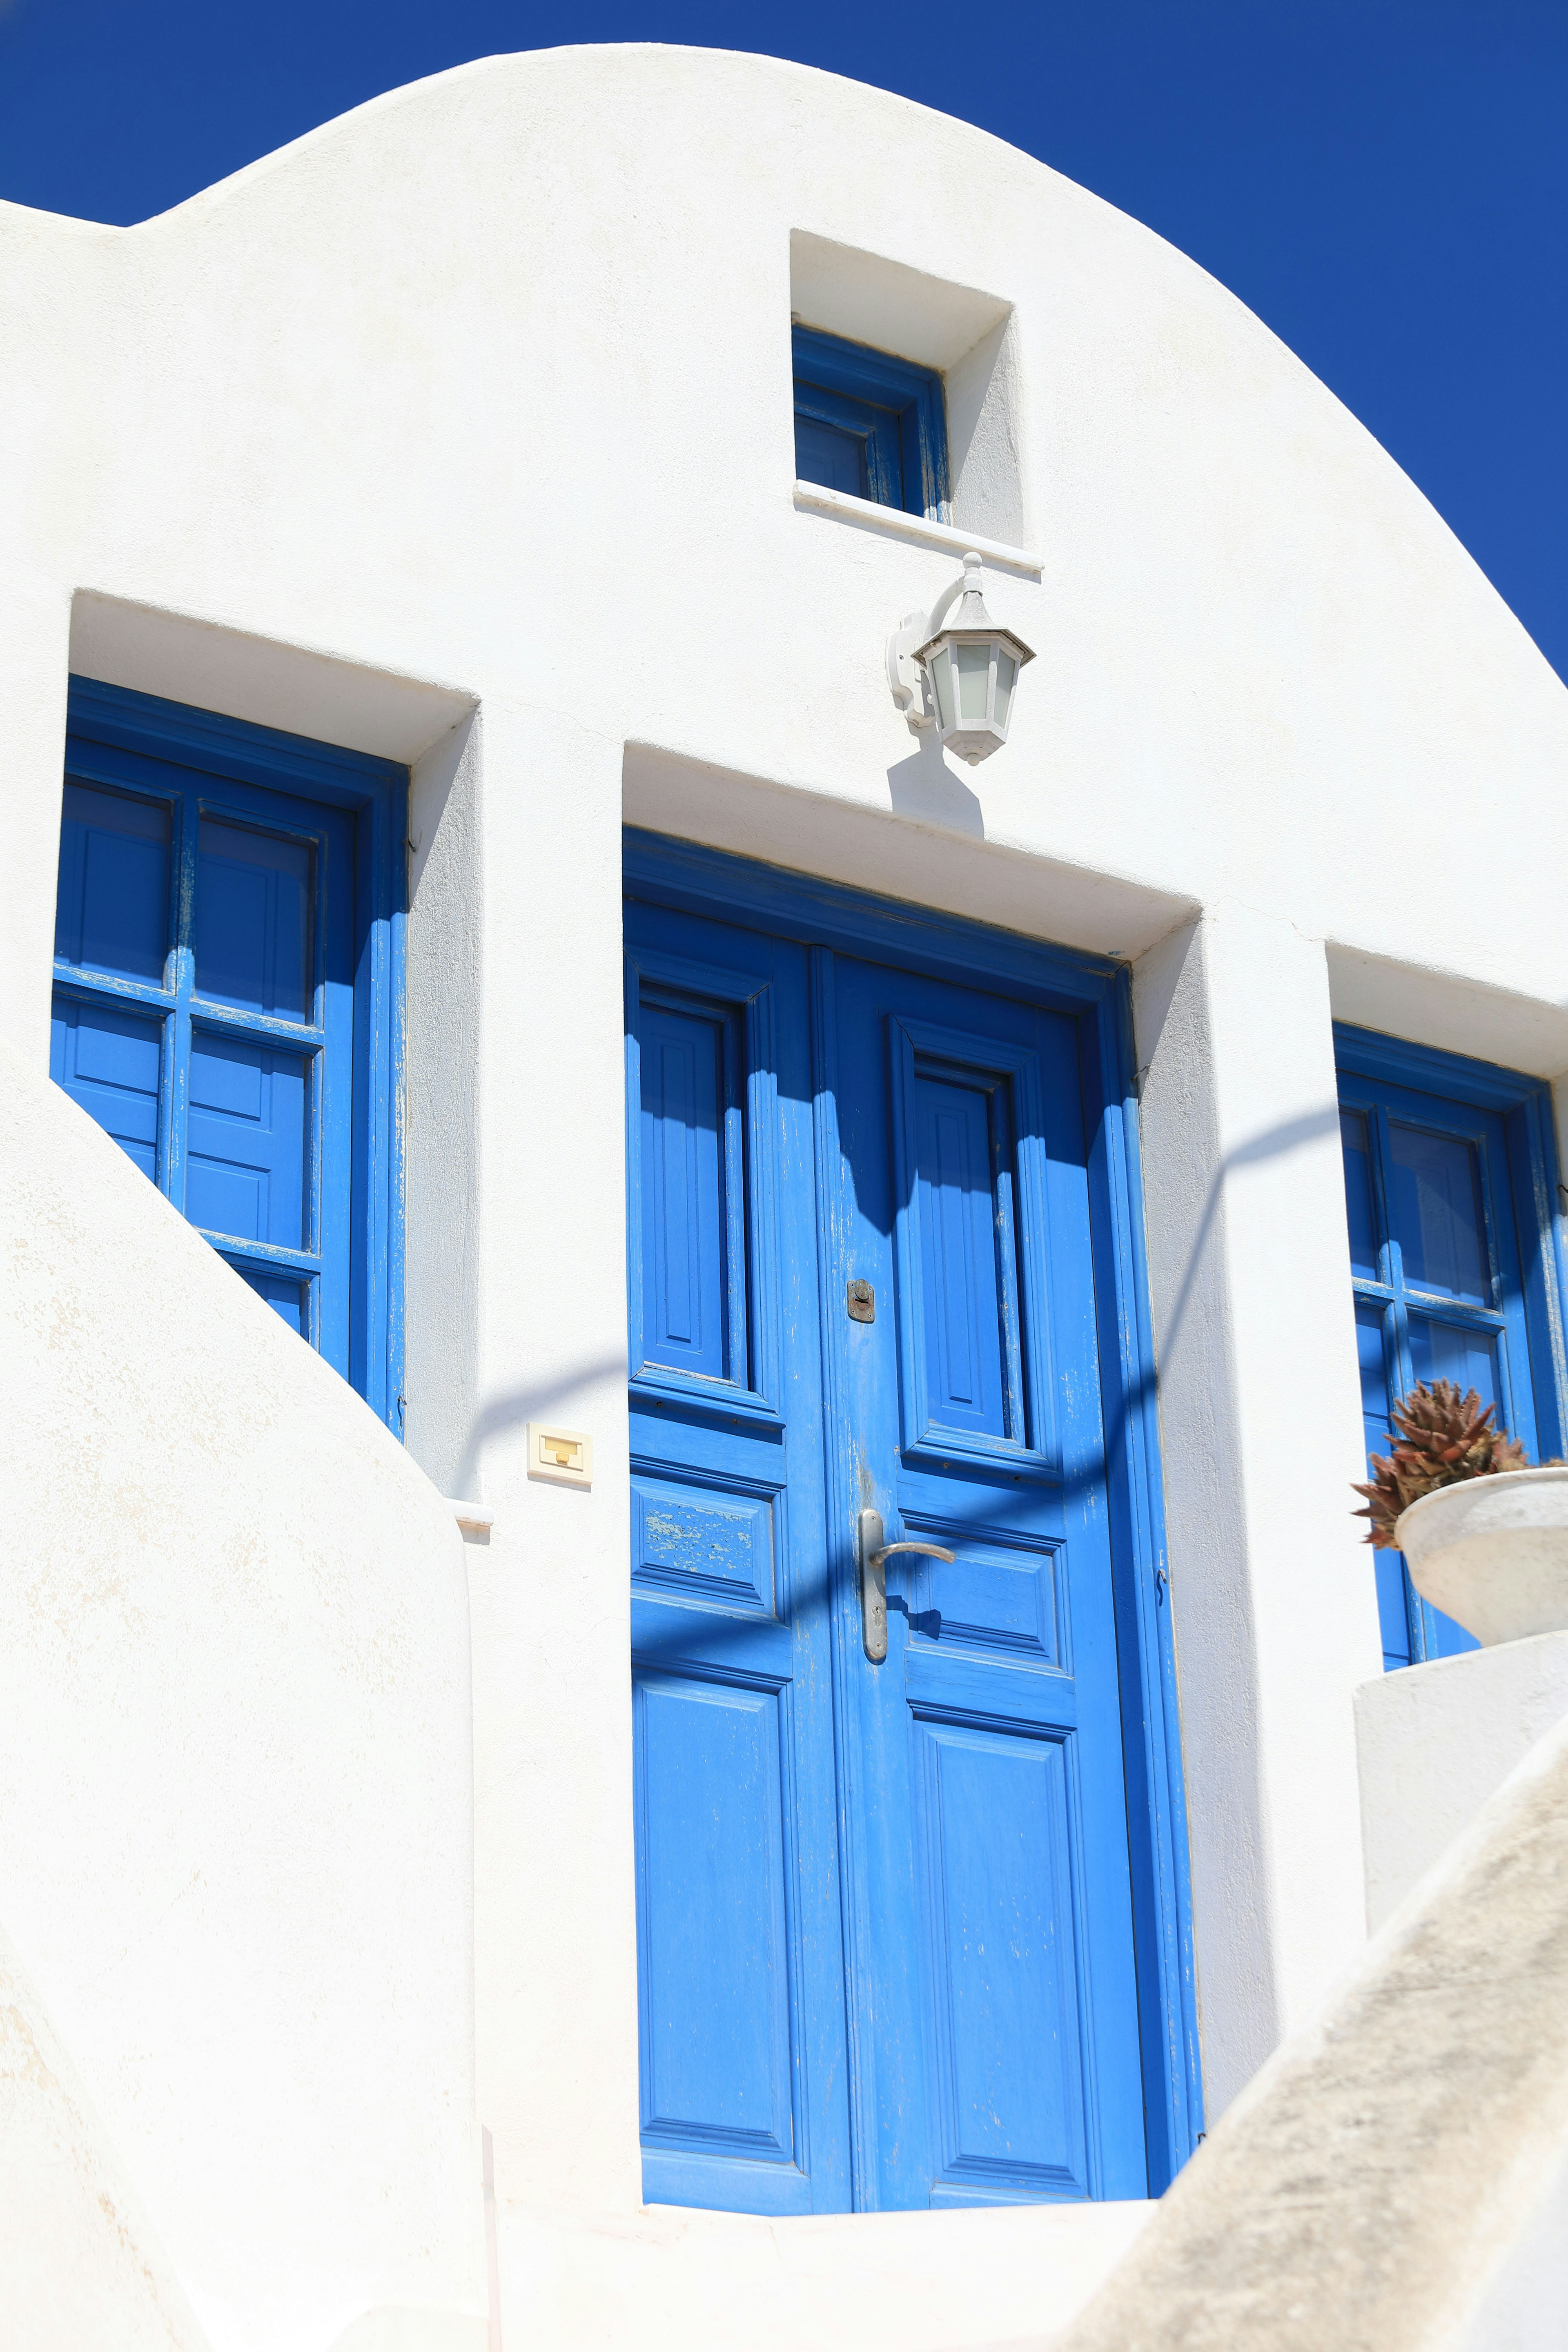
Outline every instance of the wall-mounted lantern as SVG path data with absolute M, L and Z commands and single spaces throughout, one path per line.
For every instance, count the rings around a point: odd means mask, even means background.
M 1019 672 L 1034 653 L 1014 632 L 994 622 L 984 605 L 981 557 L 972 551 L 963 556 L 963 572 L 928 613 L 910 613 L 887 644 L 887 671 L 894 698 L 913 731 L 936 724 L 942 745 L 973 766 L 1002 746 L 1006 740 Z M 945 617 L 957 599 L 957 610 L 951 621 Z

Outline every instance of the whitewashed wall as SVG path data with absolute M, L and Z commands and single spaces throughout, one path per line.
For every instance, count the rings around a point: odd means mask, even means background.
M 1352 1958 L 1363 1934 L 1351 1693 L 1379 1664 L 1372 1576 L 1344 1505 L 1361 1447 L 1331 1096 L 1331 1012 L 1554 1076 L 1568 1067 L 1568 695 L 1442 523 L 1363 429 L 1239 303 L 1159 239 L 1039 164 L 960 124 L 848 83 L 754 58 L 632 47 L 492 59 L 378 100 L 143 227 L 121 233 L 0 208 L 0 299 L 6 320 L 0 605 L 8 858 L 0 868 L 0 996 L 9 1036 L 42 1066 L 67 667 L 424 762 L 415 791 L 410 1031 L 410 1445 L 442 1483 L 480 1487 L 498 1512 L 491 1543 L 468 1551 L 475 1633 L 479 2091 L 504 2199 L 581 2231 L 637 2206 L 626 1585 L 617 829 L 628 818 L 1133 960 L 1207 2089 L 1217 2109 Z M 828 510 L 794 491 L 789 349 L 790 308 L 948 368 L 963 453 L 952 533 Z M 967 531 L 1016 543 L 992 564 L 993 606 L 1038 648 L 1005 753 L 961 775 L 902 726 L 880 674 L 885 632 L 950 581 Z M 542 1409 L 595 1432 L 593 1494 L 527 1486 L 520 1424 Z M 1285 1394 L 1310 1409 L 1312 1458 L 1280 1434 Z
M 429 1483 L 334 1374 L 292 1338 L 73 1101 L 7 1052 L 0 1057 L 0 1489 L 5 1495 L 0 1591 L 0 1920 L 97 2116 L 70 2169 L 111 2200 L 121 2167 L 145 2211 L 118 2224 L 124 2257 L 150 2230 L 217 2352 L 322 2350 L 371 2311 L 426 2311 L 432 2333 L 402 2339 L 406 2352 L 478 2352 L 486 2328 L 479 2161 L 473 2103 L 471 1754 L 468 1622 L 461 1538 Z M 59 2332 L 47 2305 L 7 2301 L 33 2272 L 8 2273 L 0 2338 L 58 2352 L 93 2341 L 64 2276 Z M 59 2253 L 91 2278 L 106 2261 L 74 2222 Z M 0 2099 L 0 2139 L 19 2128 L 16 2101 Z

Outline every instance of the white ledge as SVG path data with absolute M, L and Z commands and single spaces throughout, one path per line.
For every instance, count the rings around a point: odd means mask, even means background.
M 1043 568 L 1043 556 L 905 511 L 797 479 L 794 495 L 796 509 L 820 513 L 959 556 L 973 550 L 989 563 L 1038 575 Z
M 487 1503 L 447 1497 L 447 1502 L 461 1529 L 488 1533 L 493 1527 L 495 1515 L 493 1507 Z

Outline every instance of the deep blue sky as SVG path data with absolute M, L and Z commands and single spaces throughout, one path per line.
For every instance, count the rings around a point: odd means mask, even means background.
M 652 39 L 767 51 L 881 85 L 977 123 L 1045 160 L 1159 231 L 1246 300 L 1357 414 L 1436 504 L 1563 677 L 1568 679 L 1568 0 L 1032 0 L 1003 5 L 805 0 L 795 8 L 695 0 L 548 6 L 517 0 L 0 0 L 0 196 L 122 225 L 145 218 L 374 93 L 479 56 L 573 41 Z

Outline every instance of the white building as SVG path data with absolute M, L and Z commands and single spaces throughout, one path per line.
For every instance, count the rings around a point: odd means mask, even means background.
M 1063 2327 L 1145 2228 L 1155 2199 L 1283 2037 L 1309 2025 L 1436 1845 L 1422 1776 L 1398 1745 L 1361 1787 L 1352 1694 L 1455 1638 L 1392 1574 L 1380 1591 L 1347 1492 L 1391 1386 L 1451 1369 L 1491 1390 L 1534 1455 L 1568 1451 L 1553 1078 L 1568 1069 L 1568 694 L 1442 521 L 1351 415 L 1226 291 L 1133 221 L 986 135 L 879 92 L 758 58 L 635 47 L 495 58 L 381 99 L 134 230 L 3 208 L 0 980 L 7 1017 L 0 1925 L 9 1947 L 8 2252 L 17 2344 L 381 2352 L 529 2346 L 1000 2346 Z M 887 639 L 939 605 L 975 550 L 994 620 L 1035 650 L 994 757 L 955 762 Z M 892 1541 L 883 1657 L 856 1557 L 864 1508 Z M 1486 1785 L 1567 1705 L 1549 1675 Z

